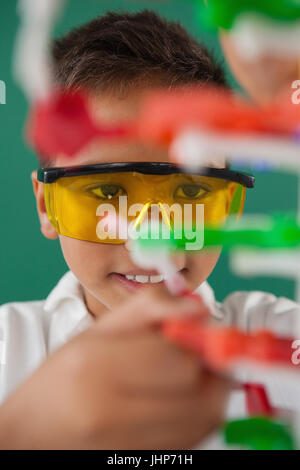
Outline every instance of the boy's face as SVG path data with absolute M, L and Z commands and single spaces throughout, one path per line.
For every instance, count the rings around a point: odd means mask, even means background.
M 32 178 L 42 232 L 49 239 L 59 238 L 63 253 L 68 266 L 78 279 L 82 285 L 88 307 L 91 313 L 97 316 L 115 307 L 132 295 L 139 288 L 153 289 L 157 288 L 157 284 L 148 282 L 143 284 L 126 279 L 123 275 L 136 275 L 153 276 L 159 274 L 154 271 L 144 270 L 134 265 L 126 244 L 110 244 L 89 242 L 58 235 L 49 221 L 45 207 L 43 183 L 38 182 L 34 171 Z M 168 162 L 167 149 L 146 145 L 136 141 L 127 142 L 93 143 L 72 162 L 60 155 L 57 159 L 54 166 L 65 166 L 85 164 L 121 162 Z M 138 113 L 140 99 L 142 91 L 137 89 L 120 98 L 106 95 L 91 100 L 91 110 L 96 119 L 112 124 L 135 119 Z M 207 279 L 215 266 L 220 254 L 220 249 L 207 253 L 190 255 L 185 253 L 175 254 L 174 261 L 178 270 L 182 272 L 188 287 L 193 290 Z

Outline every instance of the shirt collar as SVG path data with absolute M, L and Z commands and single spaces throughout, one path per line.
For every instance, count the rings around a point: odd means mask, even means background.
M 48 340 L 48 350 L 51 352 L 63 344 L 73 336 L 86 328 L 93 323 L 93 318 L 87 308 L 84 300 L 83 291 L 80 283 L 73 273 L 69 270 L 61 279 L 48 296 L 44 304 L 44 311 L 48 313 L 49 317 Z
M 63 300 L 71 299 L 82 302 L 84 305 L 84 301 L 82 288 L 78 280 L 72 272 L 68 271 L 60 280 L 53 290 L 49 294 L 44 304 L 44 310 L 48 312 L 56 309 Z

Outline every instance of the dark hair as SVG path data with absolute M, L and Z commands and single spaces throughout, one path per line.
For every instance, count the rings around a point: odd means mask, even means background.
M 111 12 L 73 30 L 64 37 L 55 41 L 53 45 L 54 71 L 57 83 L 67 88 L 86 87 L 90 89 L 112 89 L 125 90 L 139 82 L 143 82 L 171 87 L 179 85 L 202 83 L 212 83 L 222 86 L 226 85 L 223 70 L 214 60 L 205 46 L 194 40 L 180 24 L 162 18 L 152 11 L 145 10 L 138 13 L 115 13 Z

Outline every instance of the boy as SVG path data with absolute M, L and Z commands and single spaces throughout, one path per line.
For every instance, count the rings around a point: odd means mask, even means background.
M 45 301 L 6 304 L 0 309 L 0 332 L 4 347 L 1 367 L 0 448 L 182 449 L 197 446 L 211 432 L 217 429 L 222 421 L 229 392 L 230 398 L 228 414 L 239 416 L 244 412 L 243 396 L 233 391 L 229 381 L 206 370 L 198 359 L 164 340 L 156 327 L 161 320 L 200 315 L 204 304 L 190 298 L 171 298 L 156 272 L 143 270 L 133 264 L 126 244 L 96 243 L 79 236 L 81 217 L 75 236 L 66 236 L 51 224 L 45 203 L 43 183 L 35 171 L 32 176 L 42 234 L 49 239 L 59 239 L 69 270 Z M 57 83 L 65 87 L 87 87 L 92 93 L 90 106 L 95 118 L 110 124 L 125 122 L 137 116 L 141 94 L 149 88 L 160 86 L 167 88 L 185 84 L 209 83 L 226 87 L 222 72 L 205 49 L 189 36 L 180 26 L 164 21 L 152 12 L 145 11 L 134 15 L 109 14 L 73 31 L 55 44 L 53 51 Z M 246 330 L 267 326 L 279 332 L 291 333 L 299 307 L 292 302 L 259 292 L 233 294 L 221 305 L 215 302 L 212 291 L 205 282 L 217 262 L 220 251 L 196 255 L 181 254 L 175 257 L 176 266 L 184 278 L 189 289 L 199 292 L 214 312 L 218 322 L 235 324 Z M 73 166 L 139 162 L 163 164 L 169 160 L 165 150 L 133 141 L 118 143 L 94 143 L 78 156 Z M 294 405 L 275 381 L 272 397 L 276 406 L 287 407 Z M 64 155 L 56 155 L 55 167 L 70 166 Z M 104 190 L 110 198 L 117 188 L 111 186 Z M 210 446 L 217 448 L 221 444 L 211 440 Z M 99 197 L 99 188 L 90 188 Z

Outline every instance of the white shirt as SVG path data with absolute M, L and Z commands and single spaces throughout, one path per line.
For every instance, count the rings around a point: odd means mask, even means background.
M 33 372 L 50 353 L 65 343 L 72 337 L 92 324 L 93 320 L 85 305 L 81 285 L 72 272 L 70 271 L 65 274 L 46 299 L 42 301 L 18 302 L 9 303 L 0 307 L 0 403 Z M 265 327 L 281 335 L 295 336 L 298 329 L 300 314 L 300 305 L 286 298 L 278 298 L 271 294 L 257 291 L 247 292 L 236 292 L 228 296 L 222 304 L 216 301 L 212 290 L 207 283 L 203 283 L 196 291 L 200 292 L 210 307 L 215 317 L 221 324 L 234 325 L 245 331 L 252 331 Z M 283 383 L 282 379 L 275 373 L 264 378 L 259 377 L 259 382 L 264 381 L 274 406 L 300 412 L 300 387 L 296 389 Z M 244 416 L 246 412 L 244 394 L 240 392 L 233 392 L 228 405 L 228 418 Z M 210 440 L 203 448 L 221 448 L 222 444 L 216 440 Z M 246 376 L 242 379 L 247 380 Z

